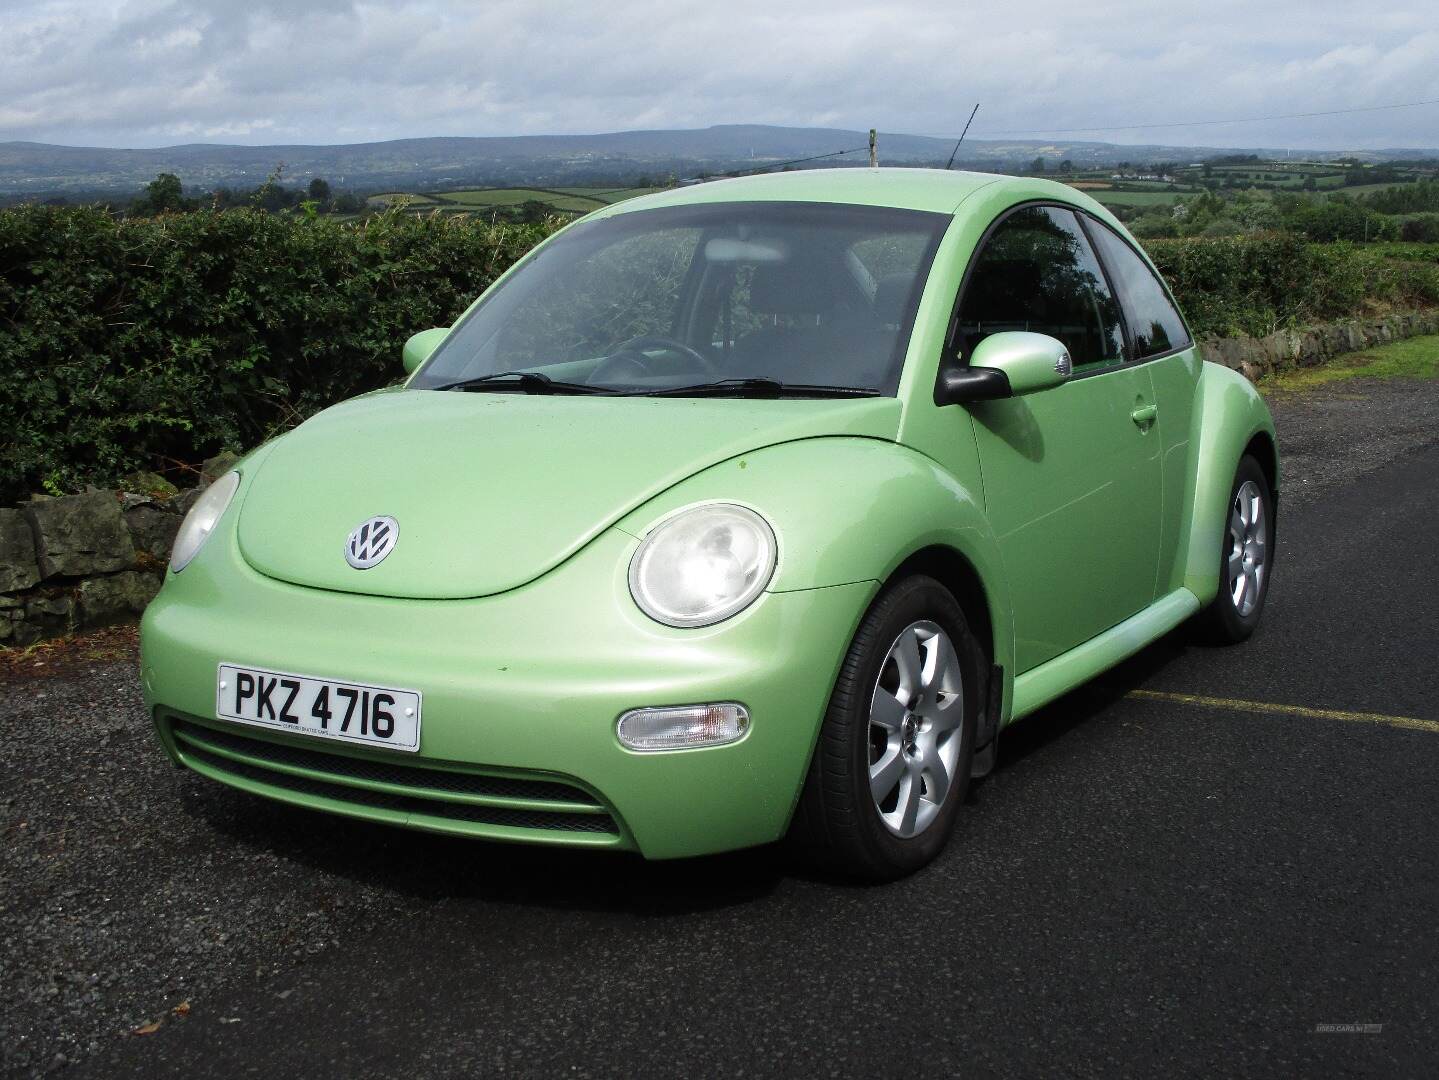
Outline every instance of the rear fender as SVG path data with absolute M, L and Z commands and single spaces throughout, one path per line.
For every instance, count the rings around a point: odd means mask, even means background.
M 1256 436 L 1266 437 L 1269 448 L 1277 445 L 1271 412 L 1251 382 L 1235 371 L 1207 362 L 1202 365 L 1191 439 L 1193 449 L 1192 488 L 1180 534 L 1188 549 L 1176 566 L 1183 579 L 1172 584 L 1188 588 L 1205 606 L 1217 595 L 1220 575 L 1220 556 L 1233 481 L 1240 459 Z M 1277 460 L 1261 463 L 1272 469 L 1276 494 L 1279 484 Z

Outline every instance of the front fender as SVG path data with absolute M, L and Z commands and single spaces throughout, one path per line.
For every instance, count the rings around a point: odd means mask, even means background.
M 868 582 L 866 607 L 881 586 L 908 557 L 930 548 L 947 548 L 968 563 L 983 588 L 993 634 L 993 662 L 1012 672 L 1013 641 L 1007 588 L 998 545 L 984 513 L 981 493 L 971 491 L 930 459 L 906 447 L 884 440 L 855 437 L 823 437 L 786 442 L 736 457 L 702 471 L 661 494 L 620 520 L 618 528 L 642 538 L 659 519 L 688 505 L 711 501 L 731 501 L 752 507 L 773 525 L 779 542 L 779 561 L 768 592 L 780 593 Z
M 1217 595 L 1220 577 L 1220 556 L 1233 481 L 1240 459 L 1256 436 L 1266 436 L 1271 447 L 1276 445 L 1273 419 L 1265 402 L 1247 378 L 1229 369 L 1206 361 L 1202 366 L 1191 435 L 1193 484 L 1185 521 L 1179 535 L 1188 539 L 1181 583 L 1206 605 Z M 1278 487 L 1277 459 L 1266 463 L 1274 469 L 1276 492 Z

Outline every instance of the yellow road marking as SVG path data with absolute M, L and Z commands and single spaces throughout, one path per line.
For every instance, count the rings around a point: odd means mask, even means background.
M 1126 697 L 1194 705 L 1217 709 L 1296 716 L 1306 718 L 1375 724 L 1439 734 L 1439 721 L 1374 713 L 1320 709 L 1291 705 L 1212 697 L 1199 695 L 1139 689 L 1128 691 Z

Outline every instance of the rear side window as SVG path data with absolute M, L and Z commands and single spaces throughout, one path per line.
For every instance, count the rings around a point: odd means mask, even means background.
M 1133 340 L 1136 358 L 1141 359 L 1187 347 L 1191 341 L 1180 316 L 1156 275 L 1128 244 L 1103 225 L 1092 222 L 1090 229 L 1122 300 Z
M 971 271 L 959 312 L 958 345 L 962 358 L 967 358 L 985 337 L 1003 331 L 1023 330 L 1050 335 L 1067 345 L 1076 371 L 1093 370 L 1123 362 L 1123 331 L 1118 307 L 1085 234 L 1071 210 L 1048 206 L 1029 206 L 1011 213 L 991 232 Z

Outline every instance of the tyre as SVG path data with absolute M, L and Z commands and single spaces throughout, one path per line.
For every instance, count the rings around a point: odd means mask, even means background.
M 823 870 L 859 880 L 888 881 L 910 873 L 930 862 L 945 846 L 968 787 L 985 670 L 984 656 L 952 594 L 933 578 L 913 575 L 886 588 L 866 614 L 846 655 L 823 722 L 789 838 L 801 857 Z
M 1220 585 L 1215 600 L 1198 616 L 1199 627 L 1204 637 L 1220 645 L 1243 642 L 1253 633 L 1261 618 L 1271 578 L 1274 553 L 1274 524 L 1273 497 L 1267 477 L 1255 459 L 1246 455 L 1240 461 L 1231 491 L 1228 516 L 1220 553 Z

